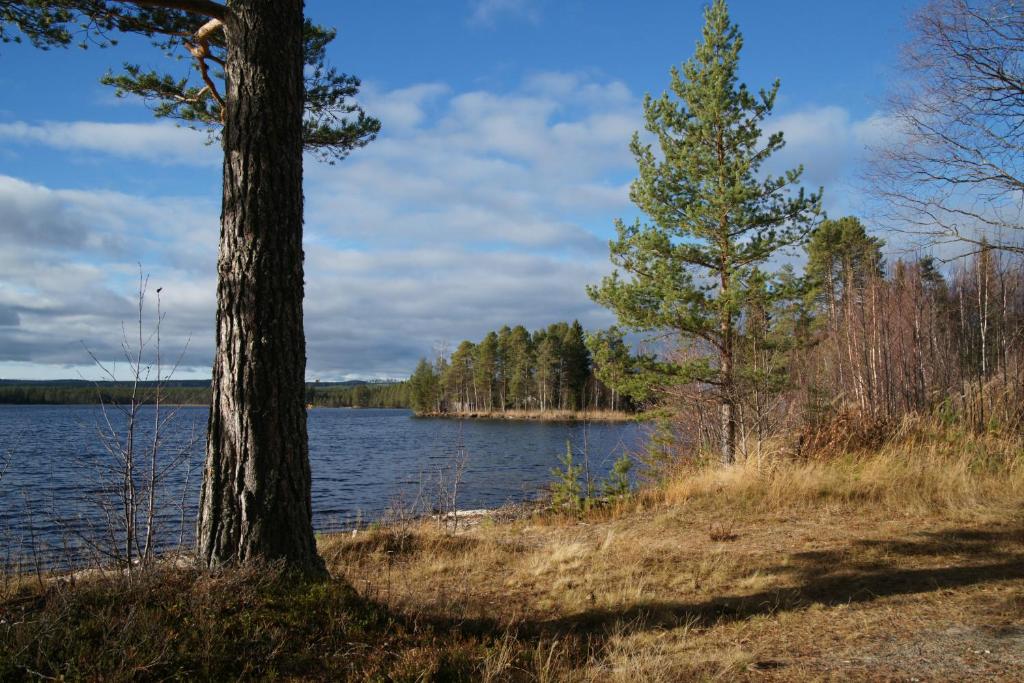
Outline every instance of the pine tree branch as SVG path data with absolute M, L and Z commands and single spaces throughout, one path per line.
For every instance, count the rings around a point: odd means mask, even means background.
M 214 98 L 220 106 L 222 124 L 226 108 L 225 101 L 209 74 L 209 68 L 206 60 L 210 59 L 223 65 L 223 61 L 213 56 L 210 50 L 209 41 L 212 35 L 223 28 L 223 21 L 214 17 L 197 30 L 195 34 L 195 43 L 186 41 L 186 45 L 197 62 L 205 88 Z
M 102 82 L 117 88 L 117 95 L 135 94 L 153 103 L 156 116 L 176 118 L 193 127 L 216 127 L 224 122 L 226 95 L 222 83 L 226 49 L 223 27 L 231 13 L 225 3 L 209 0 L 0 0 L 0 43 L 21 41 L 24 37 L 40 48 L 67 47 L 81 37 L 80 45 L 113 46 L 117 41 L 114 33 L 136 34 L 152 39 L 154 45 L 172 58 L 180 58 L 176 51 L 186 49 L 195 68 L 181 77 L 143 70 L 135 64 L 126 64 L 124 74 L 103 76 Z M 303 123 L 303 147 L 326 162 L 336 162 L 376 138 L 381 122 L 365 113 L 355 99 L 361 85 L 359 79 L 326 65 L 326 47 L 337 33 L 306 20 L 303 27 L 304 51 L 305 116 Z
M 220 106 L 221 116 L 221 122 L 223 123 L 226 108 L 225 101 L 210 76 L 205 53 L 198 53 L 198 50 L 193 50 L 193 54 L 195 55 L 202 79 L 205 85 L 204 90 L 208 91 L 214 98 Z
M 227 15 L 227 8 L 219 3 L 208 0 L 119 0 L 136 6 L 178 10 L 205 16 L 223 21 Z

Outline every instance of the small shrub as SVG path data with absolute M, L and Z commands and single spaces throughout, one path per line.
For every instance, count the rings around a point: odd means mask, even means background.
M 556 479 L 551 486 L 551 504 L 555 510 L 569 513 L 578 516 L 583 512 L 585 503 L 582 493 L 583 489 L 580 479 L 582 472 L 582 467 L 575 464 L 571 443 L 567 440 L 565 454 L 559 458 L 562 467 L 552 469 L 552 476 Z
M 611 499 L 621 499 L 627 497 L 631 491 L 631 484 L 629 474 L 632 469 L 633 464 L 632 460 L 627 454 L 623 454 L 614 464 L 604 484 L 604 492 L 607 497 Z
M 739 536 L 733 531 L 733 525 L 724 523 L 712 522 L 709 527 L 708 534 L 710 540 L 716 542 L 735 541 Z

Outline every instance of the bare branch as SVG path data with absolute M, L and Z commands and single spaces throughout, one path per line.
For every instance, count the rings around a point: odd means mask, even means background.
M 1024 228 L 1024 52 L 1024 8 L 1019 0 L 931 0 L 913 18 L 914 38 L 904 51 L 903 61 L 907 77 L 891 98 L 888 114 L 892 121 L 888 140 L 875 148 L 869 180 L 873 193 L 885 203 L 894 228 L 930 238 L 933 245 L 947 238 L 975 245 L 986 239 L 990 246 L 1018 252 L 1020 239 L 994 242 L 992 233 L 1011 234 Z

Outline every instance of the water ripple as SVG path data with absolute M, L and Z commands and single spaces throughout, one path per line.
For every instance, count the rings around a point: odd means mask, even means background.
M 643 429 L 635 424 L 576 424 L 500 421 L 464 421 L 413 418 L 406 410 L 313 409 L 308 418 L 313 489 L 314 525 L 319 529 L 339 529 L 378 518 L 399 501 L 406 506 L 417 500 L 424 510 L 436 505 L 439 476 L 449 477 L 460 452 L 467 457 L 459 490 L 459 508 L 485 508 L 533 497 L 551 481 L 551 472 L 568 439 L 579 453 L 586 442 L 591 470 L 596 478 L 603 477 L 624 450 L 635 451 L 644 440 Z M 0 406 L 0 454 L 10 453 L 12 465 L 0 484 L 0 547 L 23 544 L 26 537 L 34 537 L 44 545 L 61 548 L 70 535 L 106 528 L 107 516 L 99 503 L 118 487 L 109 474 L 111 459 L 96 434 L 103 418 L 99 406 Z M 183 406 L 163 436 L 164 457 L 188 447 L 193 430 L 198 440 L 191 450 L 192 468 L 187 490 L 183 489 L 185 469 L 179 466 L 166 479 L 159 523 L 160 543 L 167 545 L 193 532 L 202 466 L 207 409 Z M 152 420 L 144 418 L 139 436 L 145 445 Z

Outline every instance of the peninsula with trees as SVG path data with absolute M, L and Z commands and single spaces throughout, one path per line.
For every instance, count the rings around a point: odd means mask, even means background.
M 465 339 L 450 355 L 441 350 L 434 362 L 422 358 L 407 383 L 410 406 L 421 416 L 480 417 L 512 419 L 569 419 L 614 420 L 631 419 L 638 405 L 603 380 L 622 368 L 627 348 L 621 336 L 611 338 L 605 333 L 588 336 L 578 321 L 554 323 L 532 333 L 520 324 L 487 333 L 477 344 Z

